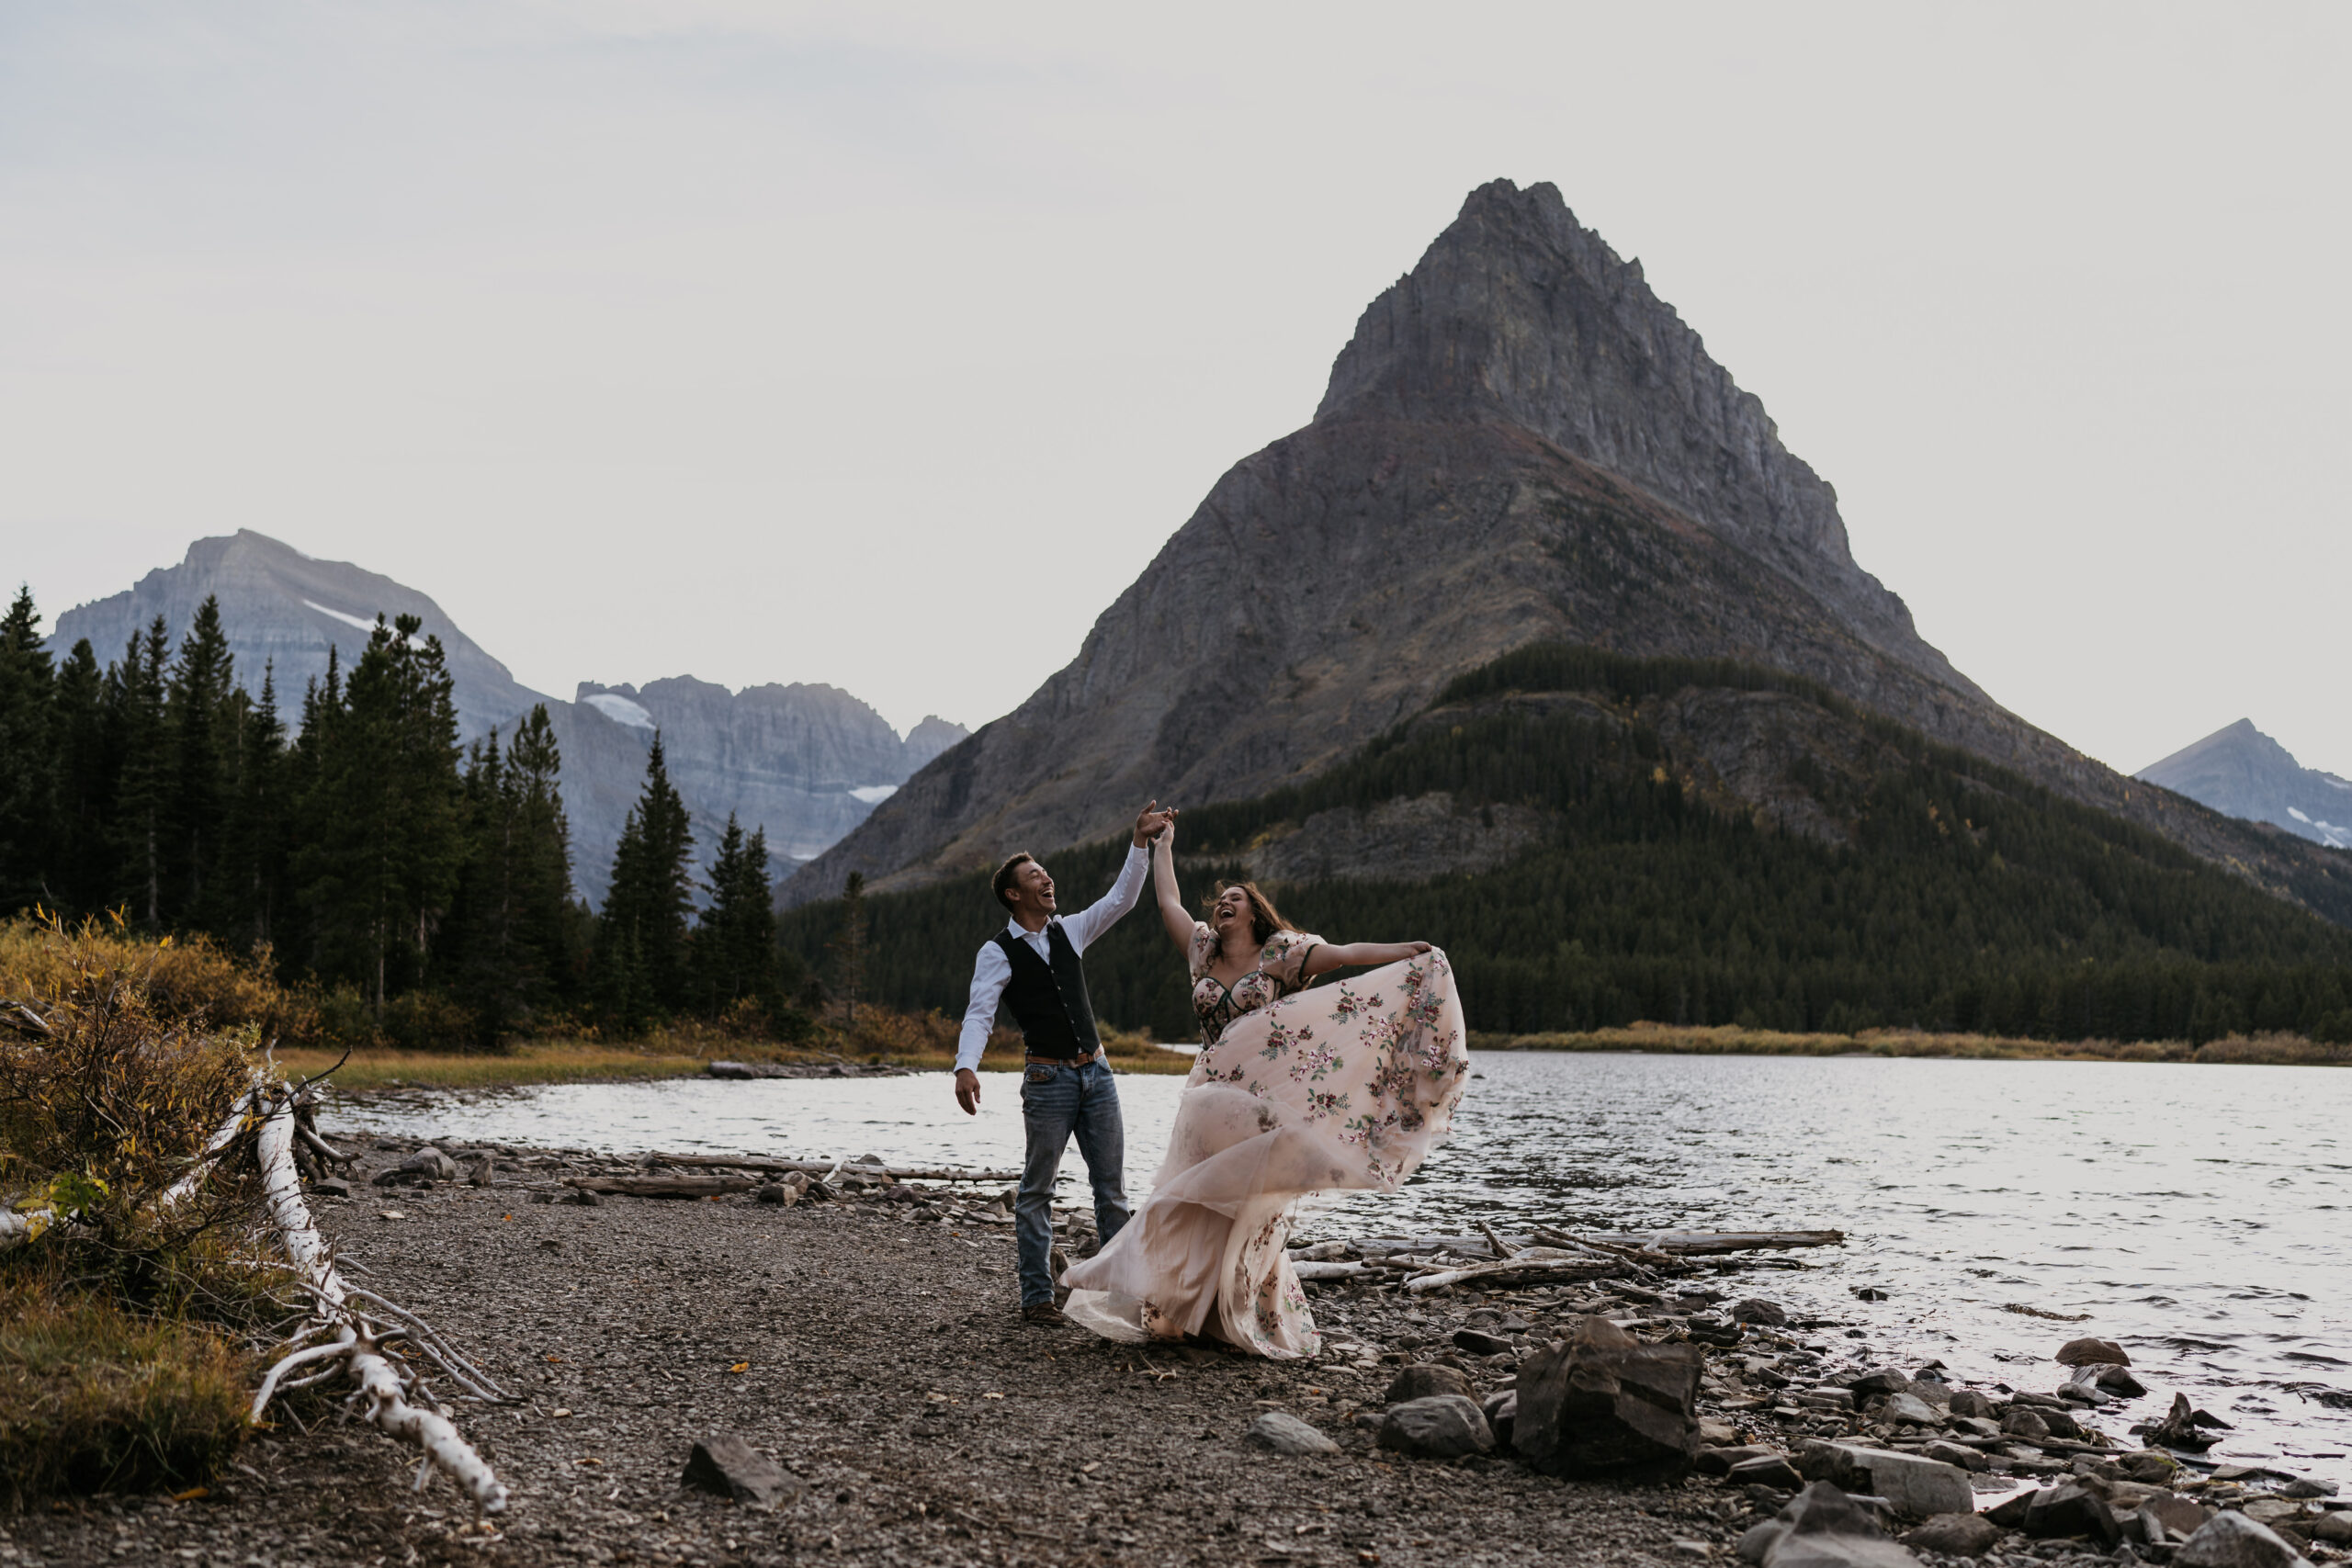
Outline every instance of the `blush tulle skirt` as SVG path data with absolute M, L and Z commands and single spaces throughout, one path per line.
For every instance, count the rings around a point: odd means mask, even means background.
M 1394 1191 L 1445 1137 L 1469 1075 L 1464 1026 L 1445 953 L 1435 950 L 1345 981 L 1299 991 L 1236 1021 L 1198 1058 L 1179 1105 L 1167 1154 L 1146 1201 L 1108 1246 L 1068 1269 L 1066 1315 L 1102 1337 L 1134 1342 L 1202 1335 L 1278 1359 L 1316 1355 L 1320 1340 L 1284 1247 L 1297 1205 L 1317 1193 L 1348 1190 Z

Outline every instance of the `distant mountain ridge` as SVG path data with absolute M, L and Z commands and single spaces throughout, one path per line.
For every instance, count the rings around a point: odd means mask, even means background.
M 2352 849 L 2352 780 L 2303 766 L 2278 742 L 2244 718 L 2142 770 L 2133 776 L 2177 792 L 2233 818 L 2272 824 L 2298 836 L 2336 849 Z
M 781 890 L 786 907 L 833 895 L 852 870 L 881 890 L 916 886 L 978 868 L 1015 849 L 1044 850 L 1107 835 L 1148 795 L 1189 807 L 1249 798 L 1315 776 L 1428 704 L 1449 681 L 1525 645 L 1549 641 L 1641 656 L 1735 660 L 1808 678 L 1927 737 L 2011 768 L 2064 796 L 2134 820 L 2287 897 L 2309 867 L 2293 841 L 2256 844 L 2193 803 L 2126 779 L 2000 707 L 1920 637 L 1903 602 L 1853 560 L 1833 489 L 1782 446 L 1771 421 L 1629 263 L 1577 221 L 1554 186 L 1495 181 L 1476 190 L 1411 271 L 1365 309 L 1311 423 L 1237 463 L 1091 628 L 1075 659 L 1012 712 L 947 751 Z
M 367 641 L 378 615 L 416 614 L 442 645 L 451 673 L 462 737 L 474 741 L 545 704 L 562 750 L 561 786 L 572 830 L 575 886 L 600 905 L 626 815 L 639 795 L 653 728 L 662 728 L 668 767 L 690 814 L 699 860 L 706 865 L 730 811 L 749 829 L 765 828 L 775 873 L 786 874 L 848 832 L 917 769 L 964 737 L 964 728 L 930 716 L 903 739 L 876 711 L 847 692 L 824 684 L 762 685 L 733 694 L 717 684 L 677 676 L 639 687 L 582 682 L 571 703 L 526 688 L 426 594 L 351 563 L 320 560 L 250 529 L 194 542 L 181 564 L 150 570 L 132 589 L 62 613 L 46 646 L 60 654 L 87 637 L 101 662 L 119 659 L 127 642 L 162 615 L 176 645 L 206 596 L 217 597 L 241 685 L 258 695 L 265 662 L 272 664 L 281 715 L 296 724 L 305 684 L 324 675 L 331 646 L 349 663 Z

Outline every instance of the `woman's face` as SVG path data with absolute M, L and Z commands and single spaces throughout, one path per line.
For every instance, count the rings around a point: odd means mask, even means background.
M 1248 934 L 1251 926 L 1250 903 L 1246 893 L 1238 887 L 1226 889 L 1218 897 L 1214 908 L 1211 924 L 1220 938 Z

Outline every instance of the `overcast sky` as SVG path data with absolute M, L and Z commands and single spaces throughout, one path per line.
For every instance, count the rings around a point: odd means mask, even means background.
M 1489 177 L 1551 181 L 1694 327 L 1839 494 L 1858 558 L 1910 602 L 1924 635 L 2010 708 L 2126 771 L 2246 716 L 2311 764 L 2352 774 L 2344 610 L 2352 558 L 2343 469 L 2352 413 L 2346 264 L 2352 6 L 2253 5 L 1107 6 L 518 4 L 0 4 L 0 575 L 29 581 L 50 615 L 178 559 L 192 538 L 249 526 L 424 589 L 529 685 L 569 697 L 577 680 L 831 681 L 906 727 L 933 710 L 974 726 L 1006 711 L 1073 655 L 1085 630 L 1232 462 L 1306 423 L 1356 317 Z

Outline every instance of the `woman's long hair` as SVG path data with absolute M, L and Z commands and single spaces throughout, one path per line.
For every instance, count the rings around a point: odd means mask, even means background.
M 1276 931 L 1298 929 L 1278 912 L 1271 901 L 1253 882 L 1230 883 L 1221 880 L 1204 903 L 1204 913 L 1213 918 L 1217 901 L 1226 891 L 1238 888 L 1245 894 L 1250 911 L 1254 939 L 1261 947 Z M 1214 951 L 1221 953 L 1222 936 L 1218 934 Z M 1213 934 L 1217 934 L 1213 919 L 1207 922 Z

